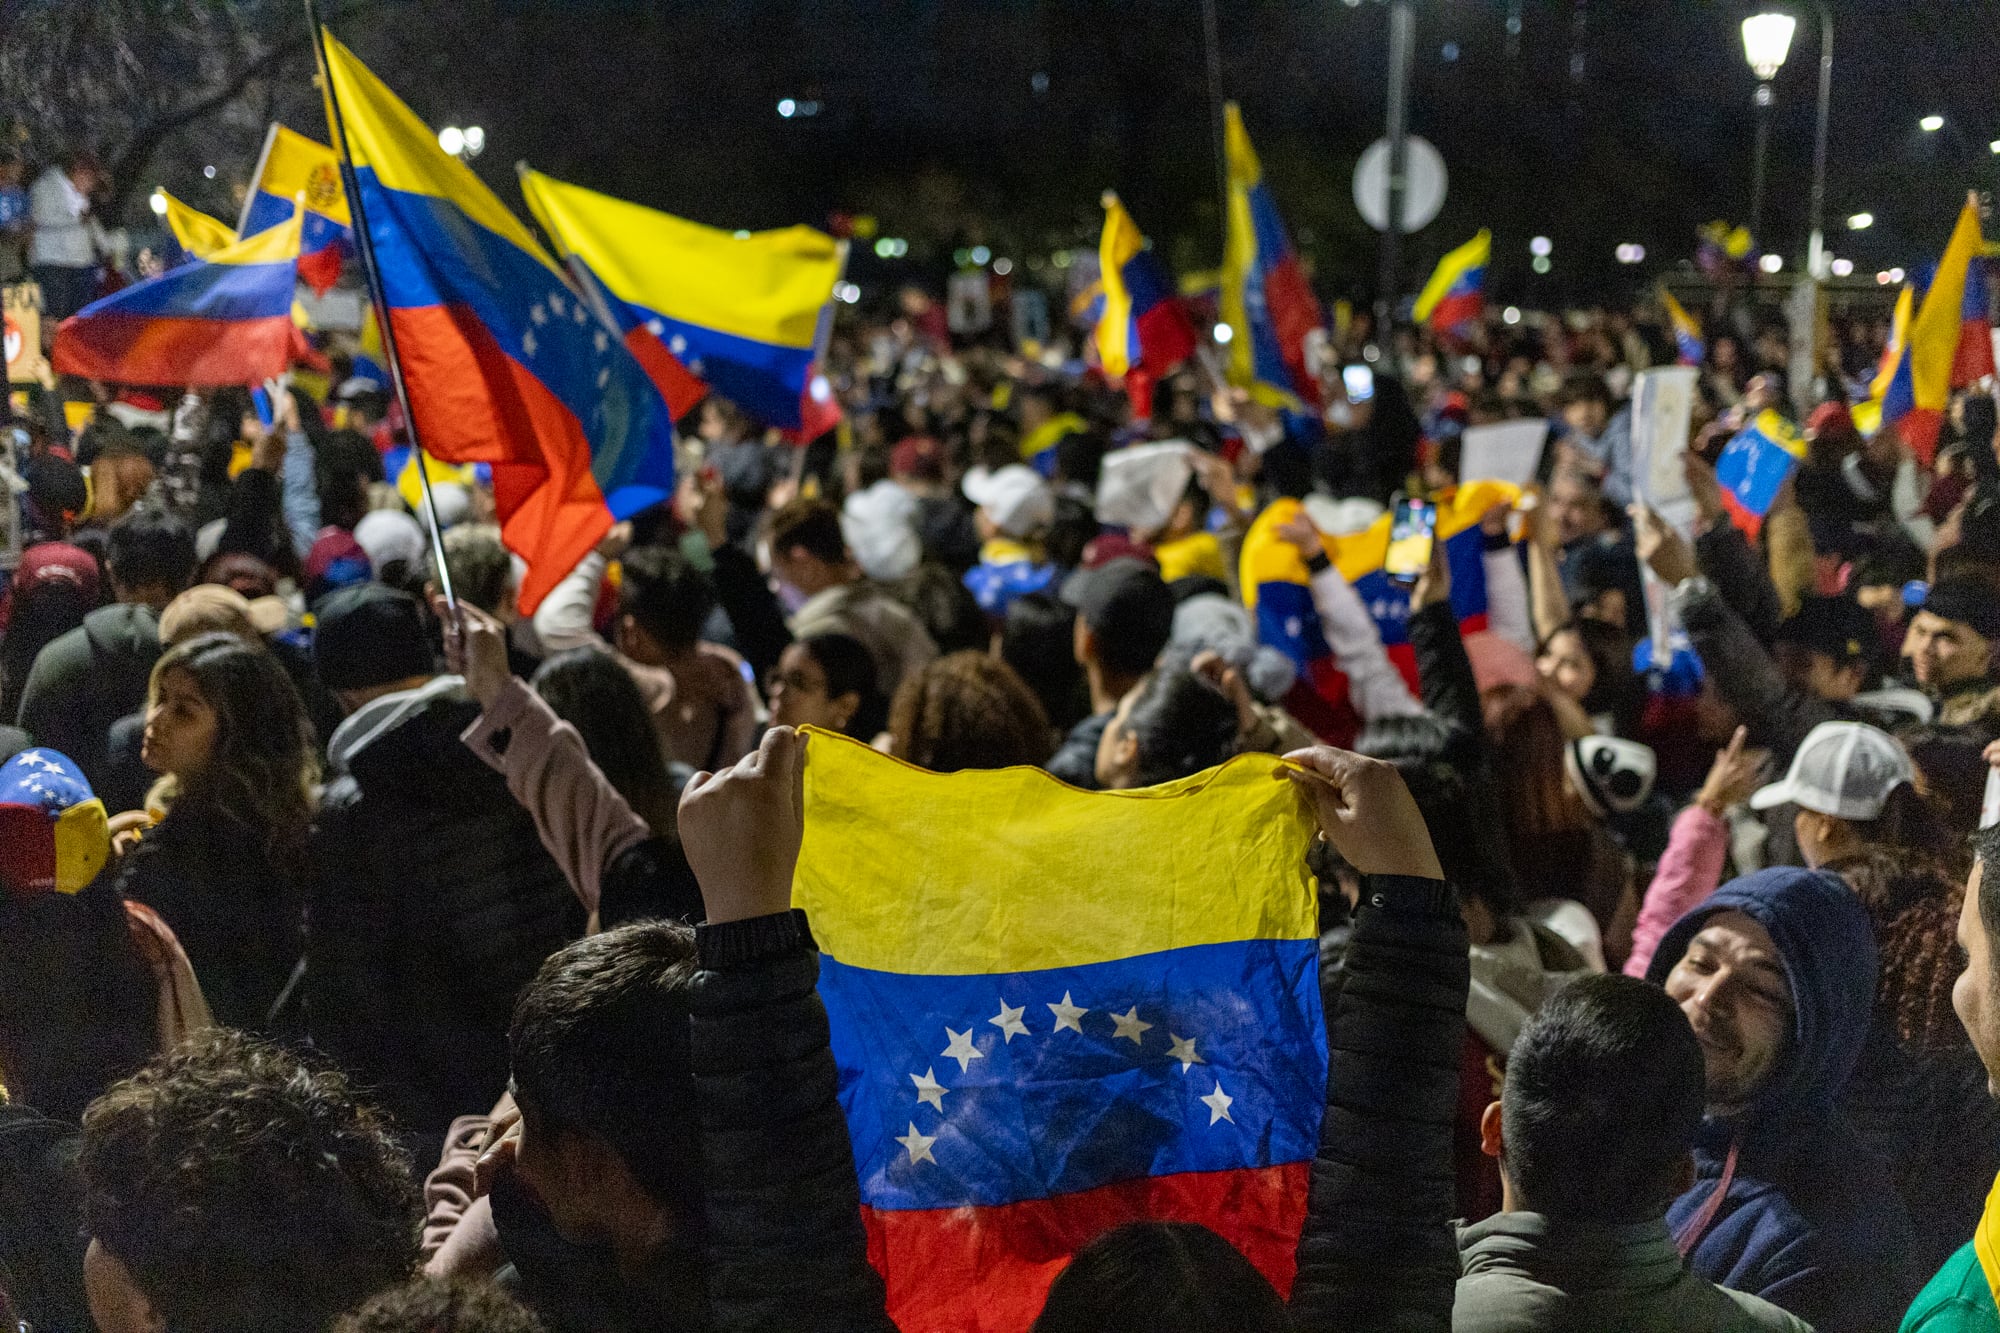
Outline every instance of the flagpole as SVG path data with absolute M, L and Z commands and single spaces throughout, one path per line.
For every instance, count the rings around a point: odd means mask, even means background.
M 1227 241 L 1229 194 L 1224 122 L 1224 109 L 1217 19 L 1214 0 L 1201 0 L 1213 156 L 1217 175 L 1219 222 L 1226 248 Z
M 409 436 L 424 502 L 423 515 L 432 551 L 436 583 L 455 616 L 458 607 L 446 559 L 428 468 L 399 355 L 395 334 L 365 212 L 365 207 L 348 143 L 343 114 L 331 76 L 316 0 L 303 0 L 325 98 L 330 132 L 339 159 L 348 205 L 393 386 Z

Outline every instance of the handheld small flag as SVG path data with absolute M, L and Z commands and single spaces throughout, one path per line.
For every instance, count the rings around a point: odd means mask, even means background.
M 1890 347 L 1896 359 L 1877 377 L 1875 391 L 1881 427 L 1895 427 L 1923 466 L 1930 465 L 1950 393 L 1994 372 L 1984 270 L 1977 258 L 1983 249 L 1976 200 L 1967 200 L 1934 273 L 1918 297 L 1915 283 L 1900 297 Z M 1910 316 L 1905 307 L 1906 298 L 1916 311 Z
M 1275 406 L 1320 405 L 1320 390 L 1305 361 L 1306 334 L 1323 323 L 1321 307 L 1310 287 L 1261 172 L 1261 167 L 1235 102 L 1225 106 L 1225 149 L 1228 183 L 1228 210 L 1220 300 L 1221 320 L 1234 331 L 1228 346 L 1227 379 Z
M 158 192 L 165 205 L 165 221 L 181 248 L 189 258 L 198 259 L 206 258 L 235 241 L 238 237 L 226 224 L 199 211 L 163 189 Z
M 391 336 L 423 448 L 444 462 L 490 464 L 504 540 L 529 563 L 519 603 L 530 612 L 614 523 L 672 496 L 674 480 L 673 431 L 665 402 L 614 329 L 601 324 L 535 239 L 463 162 L 442 152 L 432 131 L 329 32 L 325 41 L 330 96 L 337 96 L 378 275 Z
M 256 383 L 283 374 L 299 337 L 291 313 L 296 288 L 302 213 L 296 209 L 288 222 L 125 288 L 85 307 L 59 325 L 50 362 L 58 373 L 133 384 L 218 387 Z
M 938 1333 L 1020 1333 L 1033 1323 L 1056 1273 L 1101 1231 L 1140 1218 L 1202 1223 L 1220 1232 L 1282 1292 L 1290 1288 L 1326 1093 L 1327 1049 L 1317 975 L 1315 898 L 1303 859 L 1315 827 L 1272 755 L 1245 756 L 1177 783 L 1126 793 L 1081 793 L 1032 768 L 928 774 L 839 735 L 813 731 L 806 754 L 805 835 L 793 887 L 822 951 L 819 975 L 873 1261 L 886 1280 L 889 1315 L 900 1327 Z
M 747 412 L 772 425 L 797 429 L 802 422 L 801 398 L 808 390 L 819 324 L 843 265 L 843 246 L 833 238 L 803 225 L 739 236 L 522 169 L 521 183 L 530 211 L 561 252 L 576 259 L 629 314 L 634 324 L 653 333 L 690 371 Z
M 1094 336 L 1105 374 L 1127 377 L 1126 387 L 1136 416 L 1151 416 L 1151 386 L 1194 353 L 1195 332 L 1164 268 L 1117 195 L 1108 191 L 1103 198 L 1106 215 L 1099 247 L 1100 268 L 1104 299 Z
M 1482 227 L 1475 237 L 1446 254 L 1439 262 L 1416 301 L 1412 314 L 1415 321 L 1428 323 L 1436 333 L 1462 338 L 1483 311 L 1483 283 L 1491 252 L 1491 231 Z
M 1705 345 L 1700 324 L 1678 301 L 1669 291 L 1662 287 L 1659 291 L 1661 302 L 1669 321 L 1677 350 L 1677 365 L 1699 366 L 1705 358 Z
M 343 259 L 354 251 L 350 212 L 341 182 L 338 156 L 333 150 L 274 122 L 269 128 L 237 228 L 239 238 L 252 236 L 287 218 L 296 198 L 303 196 L 305 212 L 299 269 L 300 279 L 322 294 L 338 280 Z
M 1715 468 L 1725 508 L 1735 524 L 1754 539 L 1783 485 L 1806 454 L 1806 445 L 1789 423 L 1776 412 L 1767 408 L 1725 445 Z

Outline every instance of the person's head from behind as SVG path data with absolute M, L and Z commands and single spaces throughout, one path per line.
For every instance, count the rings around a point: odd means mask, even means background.
M 1595 478 L 1581 469 L 1570 466 L 1558 466 L 1551 480 L 1547 500 L 1561 542 L 1565 545 L 1602 532 L 1608 527 L 1601 487 Z
M 617 658 L 598 647 L 583 646 L 553 655 L 537 667 L 531 686 L 560 718 L 577 729 L 591 758 L 614 787 L 657 834 L 672 831 L 676 795 L 644 695 L 631 674 Z
M 381 1117 L 354 1097 L 341 1075 L 311 1067 L 285 1051 L 232 1032 L 218 1032 L 162 1057 L 94 1102 L 84 1116 L 79 1163 L 84 1190 L 84 1226 L 91 1238 L 83 1275 L 93 1317 L 102 1333 L 309 1333 L 416 1269 L 419 1196 L 410 1169 Z
M 189 584 L 198 561 L 193 535 L 184 523 L 162 510 L 141 504 L 127 511 L 107 532 L 106 564 L 115 600 L 161 609 Z
M 270 652 L 231 633 L 209 633 L 178 643 L 159 658 L 150 679 L 141 757 L 152 770 L 175 778 L 177 802 L 195 802 L 243 821 L 263 835 L 271 848 L 299 846 L 307 835 L 318 772 L 310 721 L 287 674 Z
M 1122 693 L 1149 672 L 1171 638 L 1175 606 L 1172 593 L 1154 567 L 1141 559 L 1121 557 L 1072 575 L 1062 586 L 1062 600 L 1077 610 L 1072 644 L 1074 657 L 1097 682 Z
M 767 521 L 766 538 L 770 571 L 780 581 L 807 596 L 852 581 L 859 575 L 845 542 L 838 509 L 826 500 L 797 498 L 771 514 Z
M 1074 653 L 1075 609 L 1048 593 L 1030 593 L 1016 597 L 1008 604 L 1000 644 L 1000 655 L 1034 691 L 1057 728 L 1066 731 L 1088 712 L 1088 694 L 1082 668 Z
M 2000 642 L 2000 592 L 1980 578 L 1961 575 L 1941 580 L 1930 588 L 1922 607 L 1911 620 L 1902 651 L 1919 686 L 1937 694 L 1969 682 L 1990 677 L 1996 642 Z
M 1047 715 L 1034 695 L 1006 663 L 983 653 L 966 651 L 940 657 L 902 683 L 891 704 L 888 722 L 891 754 L 923 768 L 940 773 L 1041 764 L 1051 756 L 1053 738 Z
M 1145 1221 L 1129 1223 L 1104 1233 L 1078 1252 L 1055 1279 L 1031 1333 L 1287 1333 L 1293 1327 L 1283 1303 L 1267 1279 L 1223 1237 L 1206 1227 L 1184 1222 Z
M 514 559 L 502 543 L 497 525 L 468 523 L 454 526 L 443 535 L 446 564 L 456 596 L 506 623 L 517 619 Z
M 701 1203 L 696 1094 L 691 1066 L 688 997 L 698 967 L 693 929 L 681 924 L 653 921 L 627 925 L 586 938 L 550 956 L 523 992 L 515 1008 L 509 1038 L 513 1094 L 523 1116 L 514 1170 L 548 1211 L 558 1232 L 568 1241 L 633 1249 L 699 1226 Z
M 1447 879 L 1457 887 L 1471 942 L 1484 944 L 1505 929 L 1504 922 L 1520 913 L 1520 893 L 1504 846 L 1481 836 L 1464 820 L 1469 796 L 1464 775 L 1476 755 L 1475 740 L 1464 728 L 1427 711 L 1409 715 L 1386 715 L 1371 719 L 1354 744 L 1357 752 L 1395 765 L 1428 827 Z
M 1105 790 L 1131 789 L 1177 780 L 1224 762 L 1235 753 L 1241 724 L 1235 704 L 1205 677 L 1193 671 L 1190 657 L 1177 651 L 1167 655 L 1144 681 L 1126 694 L 1100 738 L 1094 775 Z
M 435 665 L 431 636 L 417 600 L 408 593 L 370 582 L 341 588 L 323 597 L 315 606 L 314 665 L 321 680 L 348 714 L 383 695 L 416 688 L 433 678 Z
M 359 429 L 334 430 L 315 450 L 315 483 L 324 524 L 350 531 L 368 511 L 368 483 L 385 480 L 381 457 Z M 375 415 L 367 416 L 358 402 L 349 406 L 349 421 L 366 425 L 380 419 L 380 407 L 372 400 L 366 405 Z
M 1789 684 L 1818 698 L 1834 702 L 1848 702 L 1868 684 L 1878 640 L 1873 616 L 1850 597 L 1810 596 L 1803 599 L 1798 611 L 1781 623 L 1773 646 L 1775 657 Z
M 774 726 L 815 726 L 870 741 L 886 724 L 888 706 L 878 686 L 875 662 L 861 641 L 845 634 L 826 632 L 787 645 L 766 685 Z
M 661 547 L 634 547 L 622 558 L 615 640 L 618 649 L 633 660 L 657 666 L 694 651 L 703 626 L 717 602 L 712 580 L 678 553 Z
M 1690 1150 L 1704 1113 L 1706 1089 L 1702 1048 L 1677 1004 L 1655 985 L 1616 974 L 1584 976 L 1565 985 L 1531 1018 L 1512 1048 L 1501 1098 L 1488 1106 L 1481 1123 L 1482 1150 L 1500 1161 L 1507 1210 L 1541 1213 L 1557 1224 L 1610 1227 L 1655 1219 L 1689 1184 Z
M 2000 1100 L 2000 960 L 1993 951 L 2000 940 L 2000 824 L 1980 830 L 1974 837 L 1975 858 L 1964 896 L 1957 929 L 1957 940 L 1963 955 L 1963 968 L 1953 988 L 1953 1006 L 1987 1072 L 1989 1094 Z
M 163 648 L 170 648 L 204 634 L 218 633 L 231 635 L 250 645 L 261 645 L 262 639 L 253 621 L 249 600 L 234 589 L 215 583 L 199 583 L 175 597 L 160 614 L 158 625 L 159 638 Z
M 383 1292 L 335 1322 L 330 1333 L 543 1333 L 544 1324 L 493 1282 L 422 1276 Z

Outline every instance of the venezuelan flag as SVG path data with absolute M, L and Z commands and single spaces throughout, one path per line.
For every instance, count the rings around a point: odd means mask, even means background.
M 166 204 L 165 220 L 177 242 L 189 258 L 204 259 L 238 239 L 226 224 L 199 211 L 162 189 L 159 194 Z
M 1305 335 L 1323 322 L 1321 308 L 1310 287 L 1261 172 L 1261 167 L 1235 102 L 1225 107 L 1225 144 L 1228 184 L 1228 209 L 1220 301 L 1221 320 L 1232 329 L 1227 370 L 1229 380 L 1276 406 L 1319 405 L 1320 391 L 1305 362 Z
M 384 349 L 379 321 L 375 307 L 371 302 L 366 307 L 355 353 L 352 359 L 352 374 L 356 377 L 372 380 L 386 389 L 390 387 L 391 381 L 387 368 L 388 359 Z
M 288 217 L 294 199 L 303 196 L 306 210 L 299 268 L 300 278 L 322 294 L 338 280 L 343 258 L 354 251 L 350 212 L 340 178 L 339 157 L 333 150 L 274 122 L 269 129 L 237 229 L 240 238 L 253 235 Z
M 1131 792 L 1081 793 L 1034 769 L 928 774 L 838 735 L 813 731 L 807 750 L 804 841 L 793 887 L 822 951 L 818 989 L 826 1007 L 873 1262 L 887 1281 L 889 1316 L 901 1327 L 935 1333 L 1017 1333 L 1032 1324 L 1056 1272 L 1100 1232 L 1135 1218 L 1199 1222 L 1220 1231 L 1280 1289 L 1289 1290 L 1326 1093 L 1327 1054 L 1317 977 L 1315 899 L 1303 857 L 1315 828 L 1273 756 L 1248 756 L 1174 784 Z
M 1482 227 L 1475 237 L 1446 254 L 1439 262 L 1416 301 L 1412 317 L 1419 322 L 1428 322 L 1438 334 L 1462 337 L 1483 311 L 1483 283 L 1491 255 L 1491 231 Z
M 1705 358 L 1705 345 L 1700 324 L 1665 287 L 1661 287 L 1658 292 L 1669 321 L 1677 350 L 1677 364 L 1699 366 Z
M 107 296 L 60 323 L 51 359 L 57 373 L 132 384 L 213 387 L 254 383 L 283 374 L 298 336 L 292 319 L 302 215 L 297 209 L 290 221 Z
M 1942 256 L 1923 294 L 1905 290 L 1916 314 L 1905 319 L 1905 335 L 1891 344 L 1899 353 L 1885 380 L 1878 375 L 1876 392 L 1881 426 L 1894 426 L 1925 467 L 1935 455 L 1938 434 L 1951 391 L 1992 372 L 1993 364 L 1983 271 L 1975 272 L 1982 246 L 1976 201 L 1969 200 L 1960 215 Z M 1899 316 L 1903 313 L 1903 297 L 1899 297 Z
M 1716 462 L 1716 475 L 1724 506 L 1736 526 L 1755 539 L 1783 484 L 1807 453 L 1805 442 L 1779 413 L 1767 408 L 1725 445 Z
M 345 113 L 346 139 L 417 431 L 427 451 L 448 463 L 490 463 L 504 539 L 529 564 L 520 606 L 530 612 L 612 524 L 671 496 L 674 478 L 672 423 L 660 395 L 613 330 L 598 322 L 528 231 L 462 162 L 441 152 L 430 129 L 330 33 L 325 39 L 331 92 Z
M 819 323 L 845 260 L 839 241 L 803 225 L 739 236 L 524 170 L 520 182 L 531 212 L 561 252 L 576 259 L 684 364 L 722 395 L 769 424 L 796 429 L 802 424 L 801 397 L 808 391 Z
M 1171 279 L 1117 195 L 1108 191 L 1102 199 L 1106 213 L 1098 254 L 1105 301 L 1094 334 L 1105 374 L 1122 377 L 1140 370 L 1147 383 L 1147 411 L 1141 415 L 1150 415 L 1150 383 L 1171 371 L 1194 352 L 1195 332 L 1176 295 Z

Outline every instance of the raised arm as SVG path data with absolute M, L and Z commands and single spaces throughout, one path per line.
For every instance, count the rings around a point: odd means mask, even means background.
M 1646 890 L 1634 930 L 1632 950 L 1621 970 L 1628 976 L 1643 978 L 1659 943 L 1670 926 L 1688 910 L 1707 898 L 1721 881 L 1727 850 L 1728 830 L 1722 816 L 1727 807 L 1746 798 L 1760 782 L 1769 753 L 1746 748 L 1747 727 L 1738 726 L 1729 744 L 1719 752 L 1694 802 L 1681 811 L 1674 822 L 1667 847 Z

